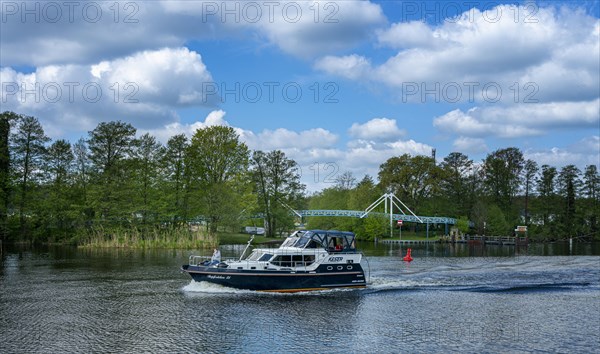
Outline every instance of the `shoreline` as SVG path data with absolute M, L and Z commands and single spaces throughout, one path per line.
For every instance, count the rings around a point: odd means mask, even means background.
M 154 249 L 184 250 L 195 249 L 210 249 L 214 248 L 214 244 L 179 245 L 175 244 L 151 245 L 135 243 L 124 244 L 116 244 L 109 242 L 105 244 L 79 244 L 55 242 L 44 242 L 20 241 L 13 242 L 1 241 L 0 246 L 3 248 L 10 246 L 25 247 L 35 247 L 39 246 L 48 247 L 73 247 L 81 249 L 134 249 L 138 250 L 145 249 L 149 250 Z M 530 240 L 526 243 L 521 244 L 473 241 L 456 241 L 454 242 L 441 240 L 411 239 L 399 240 L 401 239 L 381 239 L 370 241 L 359 241 L 359 243 L 370 244 L 391 244 L 414 245 L 424 245 L 428 244 L 433 245 L 459 245 L 500 246 L 527 247 L 528 244 L 545 245 L 560 243 L 587 244 L 593 244 L 600 243 L 600 240 L 583 241 L 573 238 L 571 242 L 569 239 L 543 240 Z M 275 238 L 266 240 L 261 242 L 253 242 L 254 245 L 271 245 L 281 243 L 284 239 Z M 236 240 L 225 240 L 218 243 L 218 246 L 229 245 L 243 245 L 248 242 L 240 242 Z

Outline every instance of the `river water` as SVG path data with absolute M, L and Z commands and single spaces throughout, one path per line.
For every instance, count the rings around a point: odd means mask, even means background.
M 413 248 L 414 261 L 410 264 L 400 260 L 406 250 L 398 245 L 362 245 L 368 260 L 371 286 L 362 290 L 338 290 L 293 294 L 269 294 L 235 290 L 194 282 L 178 270 L 192 251 L 150 250 L 80 249 L 64 247 L 37 249 L 3 248 L 0 265 L 0 353 L 127 352 L 199 352 L 232 353 L 255 352 L 317 353 L 480 352 L 597 352 L 600 345 L 600 245 L 578 244 L 531 245 L 526 248 L 504 246 L 421 246 Z M 242 246 L 223 246 L 224 257 L 241 252 Z

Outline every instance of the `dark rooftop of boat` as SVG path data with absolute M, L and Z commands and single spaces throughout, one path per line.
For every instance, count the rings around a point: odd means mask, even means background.
M 326 249 L 330 252 L 356 252 L 355 239 L 355 234 L 347 231 L 327 230 L 300 230 L 291 235 L 281 246 L 282 247 L 313 248 L 322 248 Z

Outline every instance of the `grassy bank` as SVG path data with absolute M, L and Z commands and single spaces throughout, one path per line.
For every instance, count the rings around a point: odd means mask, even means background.
M 109 229 L 99 227 L 89 231 L 84 235 L 79 237 L 77 241 L 78 247 L 91 248 L 131 248 L 135 249 L 158 248 L 181 249 L 208 249 L 213 248 L 219 245 L 230 244 L 245 244 L 250 240 L 251 234 L 219 232 L 211 236 L 207 231 L 202 228 L 198 230 L 191 230 L 185 227 L 161 229 L 157 228 L 142 230 L 135 228 Z M 272 242 L 283 241 L 283 238 L 268 238 L 264 236 L 255 235 L 253 245 Z

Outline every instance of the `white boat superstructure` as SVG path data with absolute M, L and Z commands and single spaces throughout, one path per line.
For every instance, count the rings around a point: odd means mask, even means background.
M 237 288 L 266 291 L 299 291 L 323 289 L 338 287 L 365 287 L 367 283 L 364 272 L 361 266 L 362 254 L 355 249 L 355 235 L 350 232 L 323 230 L 310 230 L 308 231 L 298 231 L 288 237 L 279 248 L 256 248 L 247 257 L 242 258 L 249 246 L 250 242 L 239 259 L 210 263 L 205 257 L 191 256 L 189 264 L 181 267 L 197 281 L 207 281 Z

